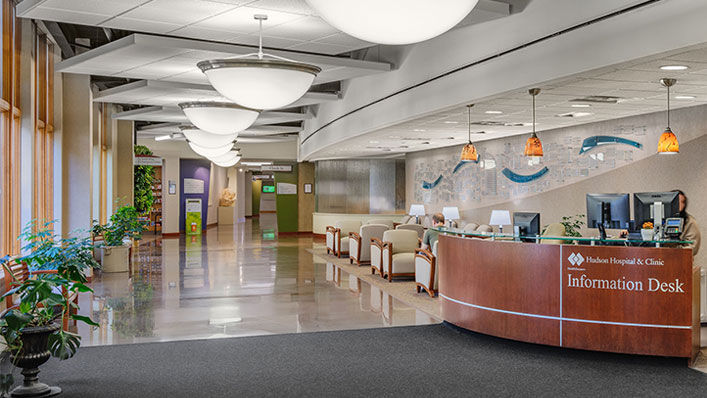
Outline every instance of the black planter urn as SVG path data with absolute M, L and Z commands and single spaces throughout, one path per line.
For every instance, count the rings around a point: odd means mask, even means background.
M 61 393 L 60 387 L 51 387 L 38 381 L 39 366 L 48 361 L 51 356 L 48 346 L 48 339 L 50 335 L 58 330 L 60 326 L 54 323 L 46 326 L 28 327 L 21 330 L 21 335 L 22 347 L 18 353 L 13 353 L 11 360 L 15 366 L 22 368 L 21 373 L 24 377 L 23 385 L 16 388 L 11 392 L 11 397 L 49 397 Z

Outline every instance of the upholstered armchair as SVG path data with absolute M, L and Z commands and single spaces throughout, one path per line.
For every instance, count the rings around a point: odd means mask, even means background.
M 552 223 L 547 226 L 545 231 L 543 232 L 542 236 L 548 236 L 555 237 L 566 236 L 566 231 L 565 226 L 561 223 Z M 539 242 L 545 244 L 563 244 L 564 240 L 544 239 Z
M 384 232 L 381 252 L 382 260 L 382 276 L 387 278 L 390 283 L 394 277 L 401 276 L 415 276 L 415 251 L 419 246 L 419 239 L 417 234 L 414 230 L 399 229 L 397 230 L 391 230 Z
M 332 226 L 326 226 L 326 237 L 327 253 L 331 253 L 340 258 L 342 254 L 348 254 L 349 250 L 349 241 L 348 237 L 350 232 L 358 232 L 361 225 L 361 221 L 354 221 L 349 220 L 345 221 L 341 221 Z
M 370 251 L 371 273 L 374 274 L 379 273 L 382 278 L 383 276 L 382 258 L 383 246 L 383 241 L 379 238 L 370 238 Z
M 390 229 L 388 225 L 382 224 L 367 224 L 361 226 L 359 232 L 349 232 L 349 259 L 351 264 L 355 263 L 358 265 L 371 262 L 371 239 L 375 238 L 380 239 L 382 238 L 384 232 Z
M 476 231 L 479 226 L 478 224 L 474 223 L 468 223 L 463 227 L 463 231 L 466 232 L 472 232 Z
M 365 225 L 371 224 L 384 225 L 388 226 L 388 229 L 394 229 L 393 224 L 394 226 L 394 224 L 393 220 L 387 219 L 374 219 L 370 220 L 366 220 Z
M 396 230 L 411 230 L 416 232 L 417 233 L 419 238 L 422 239 L 425 229 L 422 225 L 416 224 L 401 224 L 396 227 Z
M 438 277 L 439 271 L 437 261 L 437 253 L 438 241 L 435 241 L 431 251 L 423 249 L 416 249 L 415 254 L 415 275 L 416 289 L 419 294 L 422 288 L 433 298 L 438 290 Z

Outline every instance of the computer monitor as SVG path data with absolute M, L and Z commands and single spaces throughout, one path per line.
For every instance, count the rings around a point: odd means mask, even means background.
M 644 193 L 634 193 L 634 216 L 636 224 L 638 228 L 645 222 L 650 221 L 654 221 L 656 214 L 654 214 L 654 204 L 658 202 L 662 203 L 663 209 L 663 213 L 659 215 L 661 222 L 667 218 L 674 217 L 679 214 L 679 192 L 646 192 Z
M 540 235 L 540 213 L 522 212 L 513 212 L 513 219 L 514 233 L 523 236 L 536 236 Z M 532 239 L 522 239 L 530 242 L 535 241 Z
M 601 240 L 606 238 L 606 229 L 628 229 L 630 220 L 629 194 L 586 194 L 587 210 L 587 224 L 589 228 L 599 228 Z

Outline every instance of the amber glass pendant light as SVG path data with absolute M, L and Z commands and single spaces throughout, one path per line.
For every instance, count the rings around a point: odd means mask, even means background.
M 529 90 L 529 94 L 532 96 L 533 102 L 533 131 L 531 136 L 526 142 L 524 153 L 525 156 L 538 157 L 543 157 L 543 151 L 542 144 L 536 133 L 536 111 L 535 98 L 540 92 L 540 88 L 534 88 Z
M 471 104 L 467 105 L 468 111 L 468 142 L 463 148 L 460 161 L 465 162 L 478 161 L 478 153 L 474 145 L 471 140 L 471 108 L 475 105 Z
M 676 135 L 672 131 L 670 127 L 670 87 L 676 83 L 676 79 L 663 78 L 659 81 L 667 88 L 667 127 L 660 137 L 658 144 L 658 153 L 663 154 L 674 154 L 679 153 L 679 144 Z

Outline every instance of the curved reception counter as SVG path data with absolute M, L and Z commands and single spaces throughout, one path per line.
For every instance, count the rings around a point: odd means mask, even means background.
M 519 341 L 580 349 L 635 354 L 695 358 L 700 349 L 699 267 L 693 267 L 691 249 L 672 248 L 541 244 L 472 238 L 440 233 L 438 252 L 440 268 L 439 282 L 444 321 L 469 330 Z

